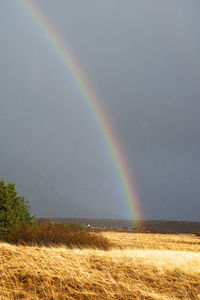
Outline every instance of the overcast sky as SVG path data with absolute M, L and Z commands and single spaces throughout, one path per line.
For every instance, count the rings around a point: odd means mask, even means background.
M 108 117 L 110 125 L 117 134 L 117 138 L 124 150 L 123 155 L 131 171 L 132 180 L 136 187 L 143 218 L 156 219 L 199 220 L 200 204 L 200 22 L 200 4 L 199 0 L 91 0 L 77 1 L 33 0 L 37 7 L 45 15 L 65 46 L 70 48 L 78 64 L 86 75 Z M 31 201 L 32 212 L 42 217 L 75 217 L 130 218 L 129 209 L 126 198 L 108 148 L 95 120 L 79 88 L 53 46 L 19 0 L 0 0 L 0 173 L 4 178 L 15 182 L 20 193 Z

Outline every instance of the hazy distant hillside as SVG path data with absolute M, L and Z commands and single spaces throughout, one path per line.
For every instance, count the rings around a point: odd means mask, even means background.
M 77 223 L 87 226 L 89 230 L 92 226 L 92 228 L 101 231 L 101 230 L 105 231 L 106 230 L 113 229 L 117 231 L 147 232 L 160 233 L 193 233 L 195 234 L 200 233 L 200 222 L 175 221 L 153 220 L 155 221 L 149 220 L 143 220 L 138 222 L 137 226 L 133 224 L 133 222 L 129 220 L 111 219 L 98 219 L 76 218 L 41 218 L 37 220 L 43 221 L 47 221 L 47 220 L 56 222 Z

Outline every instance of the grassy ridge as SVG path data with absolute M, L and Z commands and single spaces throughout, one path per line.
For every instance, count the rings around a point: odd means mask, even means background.
M 69 248 L 77 247 L 82 248 L 96 248 L 100 249 L 107 250 L 111 247 L 111 244 L 107 238 L 101 235 L 97 235 L 84 231 L 80 225 L 75 223 L 73 224 L 57 223 L 48 222 L 44 223 L 36 223 L 24 225 L 16 225 L 9 227 L 7 231 L 0 231 L 0 240 L 20 245 L 20 244 L 27 245 L 41 245 L 45 246 L 56 245 L 64 245 Z
M 117 248 L 107 251 L 88 249 L 67 249 L 64 247 L 39 247 L 19 246 L 2 243 L 0 245 L 0 257 L 1 261 L 0 276 L 1 280 L 0 291 L 0 299 L 102 299 L 107 299 L 111 300 L 118 299 L 171 299 L 200 299 L 200 254 L 197 248 L 200 241 L 198 237 L 188 236 L 158 235 L 138 234 L 137 236 L 128 234 L 105 233 L 103 235 L 110 238 L 114 242 L 118 244 L 122 249 Z M 166 246 L 169 241 L 172 250 L 166 250 Z M 182 250 L 178 249 L 180 244 L 182 245 Z

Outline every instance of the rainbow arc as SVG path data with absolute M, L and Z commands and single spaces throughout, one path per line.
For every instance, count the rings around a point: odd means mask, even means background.
M 52 46 L 56 51 L 58 55 L 64 64 L 69 73 L 77 85 L 81 93 L 83 98 L 87 103 L 90 109 L 92 114 L 93 114 L 103 136 L 109 150 L 112 159 L 117 171 L 119 180 L 124 192 L 124 196 L 127 201 L 129 208 L 130 215 L 135 225 L 140 218 L 139 207 L 139 203 L 138 199 L 136 195 L 134 184 L 130 171 L 124 158 L 123 151 L 118 138 L 110 126 L 105 112 L 101 106 L 100 101 L 95 94 L 86 77 L 80 69 L 77 63 L 77 61 L 72 54 L 69 49 L 63 42 L 52 25 L 38 6 L 30 0 L 20 0 L 24 7 L 34 20 L 37 24 L 40 29 L 46 37 Z

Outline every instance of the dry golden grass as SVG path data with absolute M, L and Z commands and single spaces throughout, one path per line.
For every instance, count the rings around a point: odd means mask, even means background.
M 194 235 L 172 234 L 156 234 L 134 233 L 136 234 L 130 233 L 110 232 L 106 232 L 101 234 L 106 237 L 120 248 L 127 249 L 127 248 L 136 249 L 140 249 L 175 250 L 182 250 L 187 251 L 200 252 L 200 238 Z
M 119 245 L 122 249 L 117 248 L 107 251 L 91 249 L 68 249 L 60 247 L 54 248 L 19 246 L 11 245 L 4 243 L 0 243 L 0 299 L 106 299 L 110 300 L 119 299 L 155 299 L 159 300 L 170 299 L 200 299 L 200 256 L 199 247 L 200 239 L 194 236 L 137 234 L 117 233 L 102 233 Z

